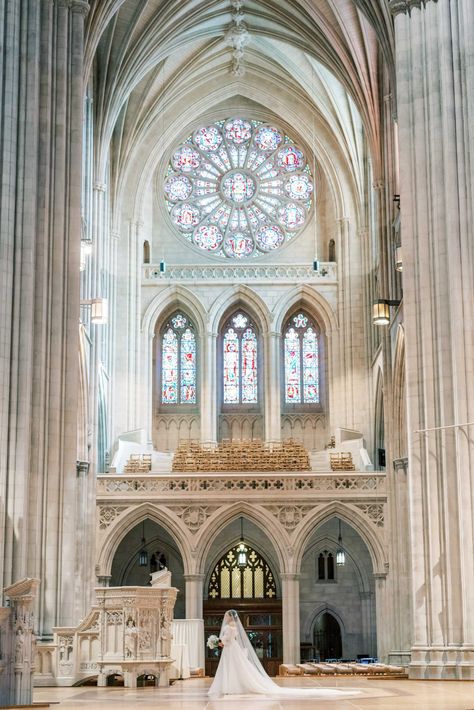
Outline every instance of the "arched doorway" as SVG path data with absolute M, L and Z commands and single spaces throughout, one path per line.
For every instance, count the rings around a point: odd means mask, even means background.
M 315 652 L 315 656 L 319 656 L 320 660 L 324 661 L 328 659 L 340 659 L 342 656 L 342 642 L 341 629 L 339 624 L 335 617 L 330 613 L 325 611 L 317 618 L 314 626 L 313 637 L 313 641 Z
M 177 598 L 174 610 L 174 618 L 185 618 L 185 589 L 183 561 L 179 550 L 173 538 L 167 530 L 152 520 L 148 518 L 138 524 L 123 537 L 115 552 L 112 564 L 110 586 L 146 586 L 150 584 L 151 574 L 166 566 L 172 575 L 172 585 L 183 591 Z
M 263 555 L 251 545 L 238 543 L 231 546 L 213 567 L 209 579 L 207 591 L 207 599 L 204 603 L 205 636 L 219 633 L 225 611 L 232 608 L 237 610 L 251 642 L 268 675 L 277 675 L 283 656 L 282 621 L 282 605 L 277 593 L 277 588 L 273 571 Z M 219 660 L 219 651 L 206 648 L 206 675 L 214 676 Z M 243 550 L 246 562 L 240 556 Z

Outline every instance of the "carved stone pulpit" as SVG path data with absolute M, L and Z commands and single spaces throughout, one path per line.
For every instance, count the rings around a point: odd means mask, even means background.
M 9 601 L 9 607 L 0 609 L 0 705 L 27 705 L 31 703 L 33 682 L 33 673 L 35 669 L 36 641 L 34 630 L 34 621 L 33 608 L 37 590 L 41 580 L 31 578 L 26 578 L 4 589 L 5 596 Z

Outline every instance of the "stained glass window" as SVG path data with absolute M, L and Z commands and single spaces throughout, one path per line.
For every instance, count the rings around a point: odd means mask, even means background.
M 290 319 L 285 330 L 284 339 L 285 403 L 290 404 L 318 404 L 320 400 L 319 383 L 319 351 L 318 332 L 310 318 L 303 313 L 299 312 Z
M 162 334 L 161 361 L 161 398 L 162 404 L 196 404 L 196 339 L 193 327 L 189 320 L 182 313 L 176 313 L 164 327 Z
M 258 400 L 258 392 L 257 337 L 255 331 L 247 316 L 238 311 L 231 319 L 224 331 L 223 342 L 223 378 L 224 404 L 256 404 Z
M 276 598 L 276 586 L 273 572 L 262 556 L 245 543 L 245 548 L 247 555 L 247 566 L 242 569 L 237 566 L 239 544 L 227 552 L 216 565 L 211 575 L 208 590 L 208 599 L 239 598 L 254 598 L 269 599 Z
M 286 133 L 276 126 L 259 121 L 236 117 L 200 127 L 177 148 L 171 157 L 164 183 L 165 199 L 172 223 L 180 233 L 199 248 L 223 257 L 239 259 L 260 255 L 278 248 L 291 239 L 305 226 L 311 206 L 314 188 L 312 175 L 305 154 Z

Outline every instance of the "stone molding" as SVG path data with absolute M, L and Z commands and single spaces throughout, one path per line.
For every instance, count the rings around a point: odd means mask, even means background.
M 124 475 L 100 475 L 97 480 L 97 494 L 98 504 L 122 498 L 134 500 L 154 494 L 161 499 L 168 494 L 174 500 L 194 494 L 204 495 L 224 493 L 227 497 L 234 493 L 241 496 L 244 491 L 251 491 L 255 497 L 261 490 L 267 501 L 270 494 L 287 499 L 289 490 L 295 494 L 291 497 L 305 497 L 309 491 L 332 494 L 337 492 L 338 496 L 349 497 L 361 495 L 365 498 L 385 496 L 386 492 L 386 478 L 384 474 L 377 473 L 369 474 L 304 474 L 298 475 L 287 473 L 272 475 L 252 472 L 247 474 L 234 474 L 212 473 L 205 475 L 189 475 L 176 473 L 172 475 L 149 475 L 138 477 L 128 477 Z
M 426 5 L 430 0 L 389 0 L 389 6 L 391 13 L 395 16 L 399 14 L 406 14 L 410 15 L 412 9 L 416 8 L 420 9 Z M 437 2 L 439 0 L 432 0 L 433 2 Z
M 320 262 L 318 271 L 314 271 L 312 264 L 249 265 L 207 264 L 168 265 L 165 273 L 160 272 L 159 265 L 144 265 L 142 272 L 142 283 L 150 283 L 176 281 L 188 281 L 208 283 L 210 281 L 226 283 L 233 282 L 254 283 L 272 281 L 296 283 L 314 282 L 325 283 L 337 282 L 337 262 Z

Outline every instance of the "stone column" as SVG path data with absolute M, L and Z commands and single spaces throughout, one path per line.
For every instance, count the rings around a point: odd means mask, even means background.
M 413 641 L 410 674 L 416 678 L 474 678 L 474 572 L 472 554 L 473 509 L 471 492 L 474 485 L 472 428 L 457 426 L 474 421 L 474 241 L 472 237 L 474 177 L 474 66 L 472 50 L 474 43 L 474 3 L 470 0 L 405 0 L 392 0 L 390 4 L 395 17 L 396 61 L 400 157 L 400 192 L 404 255 L 403 270 L 406 349 L 410 527 L 412 546 Z
M 291 573 L 284 573 L 280 575 L 282 590 L 282 614 L 283 636 L 283 663 L 294 664 L 300 662 L 300 622 L 299 579 L 299 575 Z
M 208 331 L 201 340 L 200 366 L 201 378 L 200 396 L 201 428 L 201 439 L 203 443 L 212 445 L 216 443 L 217 439 L 217 355 L 216 348 L 217 334 L 212 332 Z
M 203 590 L 204 574 L 184 574 L 185 584 L 185 592 L 186 614 L 186 619 L 203 619 Z
M 0 515 L 0 571 L 5 585 L 26 576 L 48 580 L 41 587 L 38 600 L 40 633 L 49 633 L 53 625 L 73 622 L 75 560 L 84 541 L 76 536 L 76 492 L 79 281 L 81 227 L 80 200 L 82 142 L 84 19 L 89 4 L 83 0 L 0 0 L 0 10 L 5 41 L 0 51 L 2 64 L 0 91 L 5 98 L 0 109 L 0 169 L 2 178 L 0 229 L 2 236 L 0 260 L 0 375 L 0 470 L 5 471 L 0 496 L 6 508 Z
M 388 661 L 397 665 L 407 665 L 410 658 L 411 634 L 411 610 L 412 602 L 410 594 L 410 566 L 411 544 L 410 539 L 407 488 L 408 458 L 404 457 L 393 460 L 393 472 L 389 474 L 391 478 L 390 515 L 390 527 L 392 541 L 390 547 L 390 572 L 388 580 L 391 588 L 392 603 L 390 616 L 391 622 L 391 643 L 388 654 Z
M 264 415 L 265 429 L 265 440 L 268 442 L 279 442 L 281 438 L 281 348 L 281 334 L 275 331 L 267 332 L 265 339 L 266 343 L 265 351 L 266 355 L 265 369 L 265 411 Z

